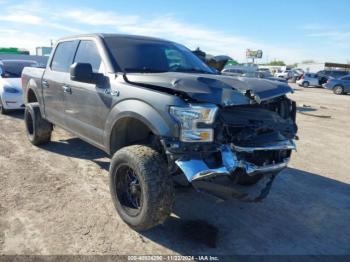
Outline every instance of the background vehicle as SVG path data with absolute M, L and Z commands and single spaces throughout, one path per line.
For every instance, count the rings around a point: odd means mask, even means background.
M 306 87 L 313 86 L 320 86 L 319 81 L 319 76 L 317 74 L 313 73 L 306 73 L 302 75 L 300 79 L 295 82 L 300 86 Z
M 29 66 L 35 66 L 38 64 L 34 61 L 18 60 L 1 60 L 0 63 L 0 112 L 3 114 L 9 110 L 18 109 L 23 109 L 24 107 L 21 82 L 21 74 L 24 67 Z
M 303 74 L 304 72 L 300 69 L 292 69 L 291 72 L 291 78 L 292 82 L 295 82 L 300 79 L 300 78 Z
M 128 225 L 137 230 L 145 230 L 164 222 L 171 212 L 174 198 L 173 182 L 189 185 L 224 199 L 235 197 L 248 202 L 261 201 L 268 193 L 274 178 L 286 166 L 295 147 L 293 140 L 298 129 L 295 123 L 296 105 L 285 95 L 293 90 L 286 84 L 261 79 L 237 78 L 216 74 L 187 48 L 174 42 L 147 37 L 104 34 L 93 34 L 65 38 L 58 41 L 46 69 L 25 68 L 22 74 L 26 106 L 24 121 L 29 141 L 35 145 L 49 142 L 54 124 L 62 127 L 113 156 L 110 165 L 110 190 L 113 202 L 120 216 Z M 247 194 L 240 185 L 262 184 L 262 188 L 256 187 L 256 195 Z
M 320 83 L 318 84 L 322 85 L 328 81 L 329 79 L 334 78 L 338 78 L 349 74 L 349 71 L 337 70 L 322 70 L 318 72 L 317 73 L 318 77 L 319 75 Z
M 336 79 L 333 78 L 328 80 L 327 83 L 323 84 L 323 87 L 327 89 L 332 90 L 335 94 L 339 95 L 350 92 L 350 74 Z
M 277 81 L 285 83 L 288 81 L 282 78 L 273 77 L 270 71 L 257 71 L 255 72 L 249 72 L 242 75 L 242 76 L 247 77 L 259 78 L 268 80 Z
M 275 74 L 274 76 L 279 78 L 283 78 L 287 80 L 291 78 L 292 77 L 292 73 L 291 70 L 282 70 L 284 71 L 278 70 Z

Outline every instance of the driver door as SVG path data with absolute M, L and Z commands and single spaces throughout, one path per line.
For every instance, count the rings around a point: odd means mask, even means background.
M 105 93 L 107 86 L 98 86 L 95 84 L 79 82 L 68 79 L 65 92 L 64 92 L 66 104 L 65 108 L 66 120 L 66 125 L 75 133 L 99 147 L 103 146 L 104 129 L 107 116 L 110 110 L 112 97 Z M 90 40 L 80 40 L 73 62 L 74 63 L 87 63 L 91 64 L 94 73 L 105 73 L 104 65 L 96 44 L 93 39 Z

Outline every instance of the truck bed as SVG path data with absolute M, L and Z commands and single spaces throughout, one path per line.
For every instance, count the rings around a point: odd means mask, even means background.
M 22 72 L 22 83 L 23 93 L 26 98 L 28 96 L 26 96 L 28 89 L 27 91 L 29 81 L 31 81 L 30 86 L 35 88 L 35 92 L 39 101 L 38 101 L 40 104 L 42 98 L 41 81 L 45 70 L 44 68 L 30 67 L 25 67 Z

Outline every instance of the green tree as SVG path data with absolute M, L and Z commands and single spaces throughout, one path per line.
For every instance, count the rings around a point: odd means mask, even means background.
M 307 59 L 309 60 L 303 60 L 302 63 L 305 64 L 310 64 L 315 63 L 315 61 L 311 59 Z
M 277 60 L 273 60 L 275 61 L 271 61 L 269 64 L 269 65 L 274 66 L 283 66 L 287 65 L 283 62 L 285 61 Z
M 288 66 L 289 68 L 293 68 L 297 67 L 297 63 L 292 63 L 294 64 L 289 64 Z

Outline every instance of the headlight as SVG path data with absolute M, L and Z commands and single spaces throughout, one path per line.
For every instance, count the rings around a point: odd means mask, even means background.
M 4 87 L 4 91 L 7 93 L 20 93 L 20 91 L 15 88 L 11 87 Z
M 180 107 L 170 106 L 170 114 L 176 118 L 181 125 L 181 129 L 180 140 L 184 142 L 212 142 L 214 137 L 214 130 L 211 128 L 198 128 L 197 123 L 211 124 L 214 122 L 217 110 L 218 110 L 217 106 L 210 104 L 203 105 L 190 105 L 187 107 Z

